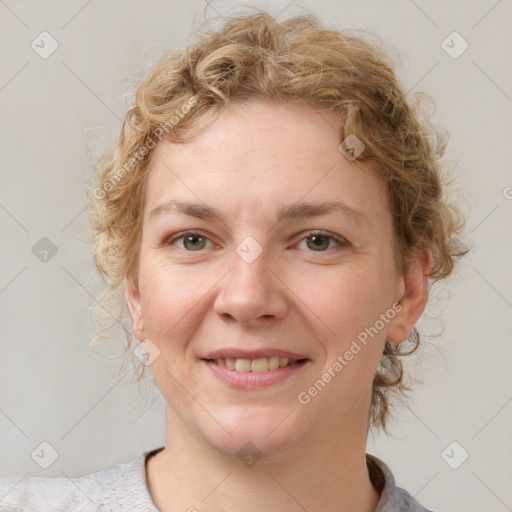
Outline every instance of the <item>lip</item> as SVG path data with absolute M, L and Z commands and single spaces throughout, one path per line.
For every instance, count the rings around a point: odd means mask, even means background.
M 231 387 L 239 389 L 251 389 L 268 387 L 293 376 L 300 372 L 311 360 L 302 357 L 303 360 L 292 365 L 264 372 L 243 372 L 229 369 L 224 366 L 220 366 L 211 361 L 204 359 L 200 361 L 203 364 L 211 371 L 213 375 L 224 383 Z M 240 351 L 235 352 L 240 354 Z M 229 355 L 223 357 L 230 357 Z
M 276 356 L 296 360 L 309 359 L 304 355 L 277 349 L 244 350 L 238 348 L 228 349 L 220 349 L 210 352 L 201 358 L 202 360 L 225 358 L 244 359 L 248 359 L 252 360 L 264 357 L 271 357 Z

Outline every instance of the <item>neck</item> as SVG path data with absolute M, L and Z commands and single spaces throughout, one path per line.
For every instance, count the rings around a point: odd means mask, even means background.
M 322 510 L 326 512 L 374 512 L 380 496 L 371 484 L 366 463 L 364 425 L 354 425 L 351 429 L 340 428 L 337 437 L 327 436 L 322 431 L 316 439 L 311 438 L 290 450 L 285 457 L 269 462 L 264 457 L 254 465 L 246 466 L 240 460 L 225 455 L 213 449 L 201 439 L 191 434 L 168 407 L 167 414 L 167 436 L 165 449 L 149 459 L 146 468 L 149 491 L 157 508 L 162 512 L 170 512 L 178 510 L 195 511 L 227 512 L 243 510 L 248 512 L 265 510 L 269 512 L 288 510 Z

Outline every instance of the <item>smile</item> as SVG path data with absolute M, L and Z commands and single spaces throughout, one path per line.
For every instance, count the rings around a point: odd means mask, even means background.
M 262 357 L 255 359 L 233 358 L 219 358 L 208 361 L 222 367 L 239 372 L 265 372 L 275 370 L 279 368 L 282 368 L 296 364 L 300 361 L 284 357 L 273 356 L 271 357 Z
M 211 373 L 210 374 L 224 384 L 232 388 L 243 390 L 254 390 L 267 387 L 281 382 L 285 382 L 290 378 L 301 372 L 302 368 L 312 362 L 310 359 L 294 359 L 275 356 L 269 357 L 259 357 L 255 359 L 237 358 L 228 358 L 202 359 L 201 361 Z

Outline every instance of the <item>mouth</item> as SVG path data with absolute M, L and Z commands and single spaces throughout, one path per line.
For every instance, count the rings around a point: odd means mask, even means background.
M 279 350 L 272 349 L 251 351 L 241 351 L 237 349 L 224 349 L 209 353 L 201 361 L 213 376 L 229 387 L 244 390 L 252 390 L 265 388 L 288 380 L 302 374 L 304 368 L 312 361 L 300 354 Z
M 212 359 L 203 359 L 206 361 L 221 367 L 225 367 L 230 370 L 238 372 L 248 372 L 261 373 L 275 370 L 295 365 L 307 361 L 307 358 L 297 359 L 275 356 L 271 356 L 267 357 L 261 357 L 253 359 L 243 358 L 223 357 Z

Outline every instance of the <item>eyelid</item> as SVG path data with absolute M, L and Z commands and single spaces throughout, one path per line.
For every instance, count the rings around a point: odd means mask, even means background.
M 301 238 L 296 242 L 298 243 L 312 236 L 324 236 L 333 240 L 337 243 L 339 248 L 350 246 L 350 242 L 345 237 L 329 232 L 321 230 L 313 230 L 315 229 L 300 233 Z M 178 240 L 185 238 L 187 236 L 197 235 L 207 240 L 215 245 L 215 243 L 210 239 L 208 234 L 200 230 L 189 230 L 185 231 L 182 231 L 164 239 L 163 246 L 167 246 L 172 244 Z M 328 252 L 326 251 L 310 251 L 313 252 Z M 188 252 L 195 252 L 197 251 L 185 251 Z
M 327 231 L 319 230 L 313 230 L 315 229 L 301 233 L 301 238 L 299 242 L 309 237 L 314 236 L 324 236 L 332 239 L 337 242 L 339 247 L 346 247 L 350 245 L 350 243 L 345 237 Z M 326 251 L 311 251 L 314 252 L 328 252 Z
M 188 236 L 192 236 L 197 235 L 207 240 L 212 243 L 214 243 L 210 238 L 208 234 L 200 230 L 187 230 L 175 234 L 165 238 L 162 243 L 163 246 L 167 246 L 172 244 L 175 242 Z M 187 252 L 193 252 L 192 250 Z

